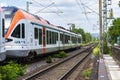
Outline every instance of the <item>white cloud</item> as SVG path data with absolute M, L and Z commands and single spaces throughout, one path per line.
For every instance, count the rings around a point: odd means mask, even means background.
M 93 31 L 93 27 L 95 26 L 98 27 L 97 22 L 99 19 L 97 18 L 99 18 L 98 14 L 95 13 L 96 12 L 98 13 L 98 0 L 91 0 L 93 1 L 87 0 L 24 0 L 16 1 L 12 3 L 9 3 L 8 0 L 3 0 L 5 1 L 4 3 L 0 3 L 0 5 L 2 5 L 3 7 L 3 5 L 7 6 L 7 4 L 9 5 L 13 5 L 23 9 L 26 9 L 26 2 L 24 1 L 28 1 L 33 3 L 28 5 L 30 6 L 29 7 L 30 13 L 34 13 L 33 14 L 38 11 L 41 11 L 38 13 L 36 13 L 37 15 L 42 17 L 46 19 L 52 23 L 52 24 L 56 25 L 60 25 L 66 28 L 69 28 L 68 23 L 75 23 L 77 27 L 78 28 L 82 28 L 86 31 L 89 32 L 98 32 L 98 30 L 94 31 Z M 114 0 L 112 6 L 107 6 L 110 8 L 112 7 L 113 9 L 114 14 L 115 12 L 115 16 L 120 16 L 119 13 L 120 13 L 120 9 L 118 5 L 117 5 L 119 0 Z M 86 7 L 80 4 L 80 1 L 86 5 Z M 53 3 L 50 7 L 49 5 L 54 2 L 56 3 L 54 5 Z M 42 13 L 44 12 L 52 12 L 50 13 Z M 44 9 L 45 7 L 49 6 L 48 8 Z M 19 2 L 24 2 L 24 4 L 23 4 Z M 87 21 L 86 17 L 87 15 L 88 19 Z M 82 13 L 86 13 L 85 12 L 87 13 L 86 15 Z M 61 11 L 64 13 L 59 13 Z M 77 2 L 79 2 L 79 6 L 78 4 Z M 93 11 L 89 10 L 92 9 Z M 58 13 L 53 13 L 56 12 Z M 92 12 L 90 13 L 87 12 Z M 88 9 L 89 8 L 91 9 Z
M 4 6 L 8 6 L 6 2 L 0 2 L 0 7 Z

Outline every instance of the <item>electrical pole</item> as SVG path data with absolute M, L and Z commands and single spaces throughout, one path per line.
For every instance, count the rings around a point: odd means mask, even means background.
M 26 11 L 29 12 L 29 4 L 32 4 L 32 2 L 28 2 L 27 0 L 26 5 Z
M 100 55 L 102 59 L 103 51 L 103 36 L 102 31 L 103 33 L 102 22 L 102 0 L 99 0 L 99 28 L 100 40 L 100 44 L 99 42 L 100 46 Z

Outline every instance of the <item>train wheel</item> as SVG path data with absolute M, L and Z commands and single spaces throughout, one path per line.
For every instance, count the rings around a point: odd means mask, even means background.
M 32 61 L 34 58 L 34 53 L 33 52 L 29 52 L 28 56 L 27 57 L 27 61 Z
M 34 60 L 37 56 L 37 54 L 34 50 Z

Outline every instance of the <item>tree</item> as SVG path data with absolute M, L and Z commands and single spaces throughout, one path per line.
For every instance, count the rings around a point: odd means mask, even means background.
M 110 26 L 108 31 L 110 38 L 110 43 L 113 44 L 117 42 L 117 37 L 120 36 L 120 18 L 115 19 L 112 23 L 113 24 L 111 27 Z
M 85 33 L 86 38 L 86 42 L 91 42 L 92 41 L 92 37 L 90 33 Z
M 107 45 L 107 34 L 108 33 L 104 32 L 103 37 L 104 37 L 103 46 L 103 52 L 104 54 L 108 54 L 109 52 L 110 51 L 108 46 Z
M 86 43 L 86 39 L 84 30 L 80 28 L 78 29 L 75 28 L 75 24 L 72 24 L 72 32 L 79 34 L 83 35 L 82 36 L 82 42 L 85 43 Z

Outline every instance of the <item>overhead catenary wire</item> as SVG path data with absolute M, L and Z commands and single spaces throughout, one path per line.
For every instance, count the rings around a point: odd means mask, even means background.
M 35 14 L 36 14 L 46 9 L 52 5 L 54 4 L 54 2 L 52 3 L 40 10 L 34 13 Z
M 87 15 L 87 13 L 88 13 L 83 5 L 82 8 L 80 4 L 83 3 L 79 0 L 80 1 L 76 0 L 77 3 L 81 10 L 83 7 L 83 11 L 85 12 L 83 12 L 86 18 L 86 19 L 88 22 L 88 23 L 92 24 L 91 23 Z M 80 2 L 80 3 L 79 4 L 79 2 Z
M 81 4 L 90 10 L 94 13 L 98 14 L 99 16 L 99 13 L 98 13 L 89 7 L 87 6 L 83 3 L 81 3 Z
M 88 6 L 87 7 L 82 4 L 86 4 L 82 2 L 82 0 L 76 0 L 76 2 L 80 9 L 83 11 L 82 13 L 84 13 L 85 16 L 88 23 L 92 25 L 93 24 L 88 17 L 88 15 L 87 14 L 89 14 L 89 13 L 94 13 L 98 15 L 98 13 L 93 10 L 91 8 L 89 8 L 90 11 L 89 12 L 85 10 L 88 9 Z M 86 2 L 87 5 L 89 5 L 91 7 L 93 6 L 93 3 L 88 3 Z M 98 26 L 94 24 L 93 28 L 95 26 Z M 91 26 L 86 24 L 87 26 Z M 96 2 L 93 2 L 96 3 Z M 98 1 L 97 1 L 98 2 Z M 91 5 L 91 6 L 90 5 Z
M 52 12 L 48 12 L 47 13 L 54 13 L 64 20 L 65 22 L 69 23 L 69 21 L 61 16 L 60 14 L 59 16 L 59 13 L 63 13 L 59 8 L 60 12 L 56 12 L 51 10 L 52 9 L 47 9 Z M 46 6 L 45 6 L 37 1 L 35 0 L 31 0 L 34 2 L 45 8 Z M 40 13 L 42 13 L 42 12 L 39 12 Z M 46 13 L 46 12 L 43 12 L 44 13 Z M 54 1 L 54 3 L 55 3 L 55 2 Z M 47 7 L 47 8 L 48 8 L 49 7 Z M 57 9 L 58 9 L 58 8 L 57 7 Z M 38 14 L 39 13 L 37 13 L 37 14 Z
M 59 12 L 64 13 L 62 12 L 63 11 L 58 8 L 58 6 L 56 4 L 54 4 L 57 10 L 58 9 Z M 52 0 L 48 0 L 53 2 Z M 56 3 L 54 2 L 54 3 Z

